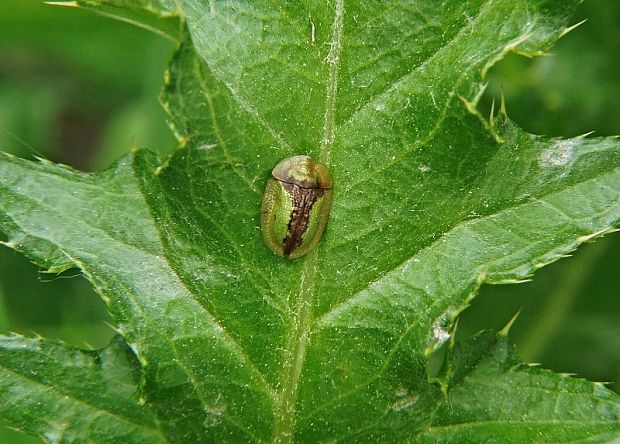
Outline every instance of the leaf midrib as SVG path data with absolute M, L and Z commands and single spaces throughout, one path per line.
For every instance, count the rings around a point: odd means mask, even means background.
M 305 361 L 310 331 L 314 323 L 313 310 L 313 305 L 315 289 L 315 275 L 319 247 L 306 256 L 300 283 L 299 297 L 293 320 L 294 328 L 285 353 L 285 362 L 280 377 L 280 384 L 282 388 L 278 395 L 279 401 L 274 419 L 273 442 L 292 442 L 297 414 L 296 409 L 298 390 Z M 329 168 L 331 152 L 335 137 L 336 100 L 337 96 L 344 17 L 344 0 L 336 0 L 331 37 L 330 50 L 326 59 L 329 66 L 326 88 L 324 119 L 319 160 Z

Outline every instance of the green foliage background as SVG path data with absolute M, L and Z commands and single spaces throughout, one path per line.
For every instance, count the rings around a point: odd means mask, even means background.
M 175 144 L 158 101 L 163 69 L 174 47 L 166 40 L 142 30 L 72 8 L 53 8 L 32 0 L 2 0 L 0 10 L 0 147 L 21 157 L 41 156 L 87 170 L 99 170 L 124 153 L 118 149 L 133 146 L 171 151 Z M 532 283 L 511 286 L 486 286 L 459 320 L 459 334 L 464 338 L 483 328 L 501 328 L 520 309 L 521 313 L 510 334 L 524 358 L 560 372 L 576 373 L 590 380 L 613 382 L 612 388 L 618 391 L 620 380 L 620 306 L 617 272 L 620 268 L 620 236 L 614 234 L 580 248 L 574 258 L 562 260 L 537 272 Z M 600 0 L 583 4 L 574 20 L 589 19 L 585 24 L 561 40 L 553 50 L 554 55 L 533 60 L 511 55 L 491 70 L 490 84 L 480 107 L 488 111 L 492 99 L 505 94 L 509 116 L 530 133 L 571 137 L 594 130 L 598 136 L 620 133 L 620 3 Z M 83 278 L 49 278 L 41 274 L 23 257 L 3 247 L 0 251 L 0 332 L 15 331 L 29 336 L 33 331 L 49 338 L 59 338 L 73 345 L 101 347 L 114 335 L 103 305 Z M 6 430 L 0 442 L 38 441 Z

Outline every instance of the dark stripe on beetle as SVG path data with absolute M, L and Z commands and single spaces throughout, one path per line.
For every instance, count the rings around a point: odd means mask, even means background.
M 311 209 L 318 199 L 324 195 L 324 190 L 319 188 L 304 188 L 297 185 L 281 181 L 283 187 L 289 194 L 292 198 L 292 205 L 293 207 L 288 225 L 287 233 L 283 240 L 283 254 L 288 257 L 294 250 L 300 246 L 303 241 L 305 233 L 308 227 Z

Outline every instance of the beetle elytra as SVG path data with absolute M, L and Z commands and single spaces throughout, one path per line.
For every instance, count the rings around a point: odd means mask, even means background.
M 332 180 L 328 169 L 308 156 L 300 155 L 284 159 L 275 166 L 267 183 L 261 207 L 261 229 L 265 242 L 274 253 L 292 259 L 303 256 L 315 248 L 320 240 L 328 218 L 332 197 Z

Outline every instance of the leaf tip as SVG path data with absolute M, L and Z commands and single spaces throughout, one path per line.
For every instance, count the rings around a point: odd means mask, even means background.
M 506 101 L 503 89 L 502 90 L 500 98 L 500 104 L 499 115 L 504 116 L 502 117 L 507 117 Z
M 519 316 L 521 312 L 521 310 L 519 310 L 508 322 L 498 333 L 499 336 L 507 337 L 511 328 L 516 321 Z
M 128 344 L 131 349 L 138 360 L 143 367 L 147 366 L 148 365 L 148 361 L 145 356 L 141 353 L 139 344 L 136 342 L 128 342 Z
M 54 163 L 45 157 L 36 155 L 36 156 L 33 157 L 41 164 L 49 166 L 54 165 Z
M 45 4 L 53 6 L 59 6 L 76 7 L 80 7 L 79 3 L 76 1 L 45 1 L 44 4 Z
M 580 236 L 577 239 L 577 243 L 579 244 L 587 242 L 599 237 L 615 232 L 620 231 L 620 228 L 612 227 L 606 227 L 602 229 L 595 232 Z
M 575 139 L 580 140 L 585 139 L 596 132 L 597 131 L 593 130 L 576 136 Z M 617 137 L 616 135 L 615 137 Z
M 0 240 L 0 245 L 3 245 L 9 248 L 15 250 L 16 248 L 16 243 L 10 240 L 5 240 L 7 241 Z
M 114 325 L 106 321 L 104 321 L 104 324 L 107 326 L 117 334 L 122 337 L 124 338 L 125 337 L 123 329 L 119 326 Z
M 477 112 L 475 103 L 460 95 L 458 95 L 458 97 L 465 106 L 465 107 L 469 113 L 474 114 Z
M 587 19 L 585 19 L 581 21 L 565 28 L 560 32 L 559 36 L 560 38 L 571 32 L 589 20 Z
M 158 176 L 169 166 L 169 160 L 171 159 L 168 159 L 162 163 L 158 166 L 156 168 L 154 171 L 154 173 L 157 177 Z

